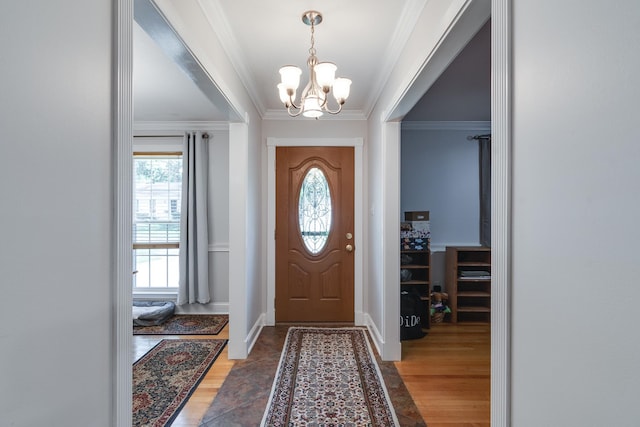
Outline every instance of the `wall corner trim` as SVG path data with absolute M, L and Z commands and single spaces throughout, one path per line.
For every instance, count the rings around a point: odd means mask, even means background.
M 402 130 L 443 130 L 476 131 L 491 131 L 491 121 L 402 121 Z

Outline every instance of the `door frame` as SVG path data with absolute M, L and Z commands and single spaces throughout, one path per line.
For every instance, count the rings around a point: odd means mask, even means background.
M 275 207 L 276 184 L 275 173 L 276 147 L 310 147 L 314 146 L 333 147 L 354 147 L 354 242 L 355 246 L 354 257 L 354 325 L 364 325 L 364 299 L 363 276 L 364 272 L 363 265 L 364 260 L 363 245 L 364 216 L 363 215 L 364 197 L 363 187 L 364 183 L 363 170 L 363 138 L 285 138 L 267 137 L 267 223 L 265 239 L 267 243 L 267 301 L 266 324 L 270 326 L 275 325 L 275 278 L 276 264 L 275 233 L 276 216 Z
M 511 310 L 510 306 L 511 250 L 510 234 L 511 224 L 511 124 L 512 72 L 511 68 L 512 20 L 512 0 L 491 0 L 492 22 L 492 142 L 496 149 L 495 158 L 496 171 L 492 179 L 492 192 L 498 199 L 491 207 L 499 207 L 499 212 L 492 216 L 492 232 L 497 237 L 493 249 L 497 249 L 492 257 L 495 264 L 496 288 L 495 304 L 496 310 L 492 310 L 492 348 L 491 423 L 493 427 L 509 426 L 511 399 L 510 379 L 511 353 Z M 130 349 L 131 271 L 126 256 L 130 247 L 127 243 L 130 230 L 127 226 L 127 206 L 132 202 L 125 196 L 129 190 L 125 185 L 127 177 L 116 174 L 114 181 L 114 227 L 116 231 L 113 241 L 114 275 L 115 280 L 112 334 L 114 345 L 112 370 L 115 380 L 113 386 L 113 424 L 125 426 L 131 424 L 131 370 Z M 132 105 L 132 46 L 133 0 L 116 0 L 114 7 L 113 31 L 114 35 L 113 93 L 114 115 L 114 170 L 126 173 L 130 150 L 133 122 Z M 400 87 L 404 94 L 409 91 L 411 78 L 404 87 Z M 212 80 L 221 82 L 213 76 Z

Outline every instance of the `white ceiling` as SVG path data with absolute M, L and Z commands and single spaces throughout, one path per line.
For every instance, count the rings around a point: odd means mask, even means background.
M 224 119 L 223 113 L 217 108 L 213 104 L 178 65 L 166 56 L 156 43 L 138 24 L 134 22 L 133 31 L 134 47 L 133 45 L 134 117 L 134 121 L 218 121 Z
M 370 112 L 426 0 L 402 0 L 386 1 L 354 0 L 347 1 L 331 0 L 314 1 L 310 0 L 187 0 L 197 2 L 219 37 L 262 117 L 282 117 L 283 109 L 277 94 L 276 86 L 279 81 L 278 69 L 283 65 L 296 65 L 305 71 L 310 43 L 310 27 L 302 23 L 301 16 L 307 10 L 319 10 L 325 19 L 315 28 L 315 45 L 319 60 L 335 62 L 338 68 L 337 75 L 352 78 L 351 94 L 341 115 L 356 118 L 366 118 Z M 139 121 L 225 121 L 225 113 L 216 108 L 182 69 L 164 54 L 156 42 L 134 23 L 134 120 Z M 412 120 L 490 120 L 490 31 L 486 25 L 458 57 L 406 118 Z M 301 86 L 308 82 L 308 73 L 303 71 Z M 435 97 L 429 101 L 432 91 Z

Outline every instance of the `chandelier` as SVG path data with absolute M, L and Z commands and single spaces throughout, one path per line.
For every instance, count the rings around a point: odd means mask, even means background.
M 316 55 L 314 33 L 315 25 L 322 23 L 322 16 L 320 12 L 311 10 L 306 12 L 302 15 L 302 22 L 311 27 L 311 45 L 307 62 L 309 69 L 309 81 L 302 92 L 299 104 L 295 103 L 296 91 L 299 87 L 302 70 L 298 67 L 289 65 L 280 67 L 281 83 L 277 85 L 280 98 L 286 108 L 289 115 L 295 117 L 301 114 L 306 117 L 319 118 L 325 112 L 332 114 L 338 114 L 349 95 L 351 80 L 344 78 L 334 78 L 337 66 L 330 62 L 318 62 Z M 336 110 L 329 109 L 328 102 L 328 95 L 331 90 L 338 105 Z

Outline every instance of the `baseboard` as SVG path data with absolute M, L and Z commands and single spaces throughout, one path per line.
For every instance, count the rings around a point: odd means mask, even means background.
M 229 314 L 229 302 L 212 302 L 214 303 L 202 304 L 185 304 L 181 306 L 176 306 L 176 314 Z
M 247 345 L 247 355 L 250 353 L 258 338 L 262 329 L 265 325 L 266 314 L 262 313 L 254 324 L 246 338 L 245 341 Z
M 382 336 L 372 319 L 368 314 L 369 313 L 364 313 L 364 326 L 366 326 L 368 330 L 373 343 L 377 350 L 378 354 L 382 354 L 382 349 L 383 341 Z

